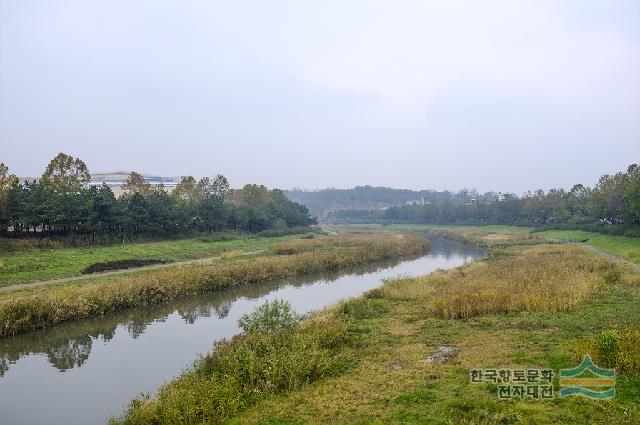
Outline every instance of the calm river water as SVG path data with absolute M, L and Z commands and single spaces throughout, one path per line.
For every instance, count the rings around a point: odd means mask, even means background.
M 438 269 L 451 268 L 485 256 L 482 249 L 456 242 L 429 236 L 432 241 L 432 250 L 425 256 L 377 263 L 336 273 L 228 288 L 206 295 L 183 299 L 151 307 L 137 308 L 103 317 L 72 322 L 45 330 L 0 340 L 0 425 L 76 424 L 81 425 L 105 424 L 110 417 L 121 415 L 130 400 L 144 393 L 153 393 L 165 382 L 191 365 L 198 356 L 211 350 L 214 341 L 230 337 L 239 332 L 237 321 L 242 314 L 250 312 L 266 300 L 287 299 L 299 313 L 306 313 L 335 303 L 342 299 L 355 296 L 380 285 L 383 279 L 398 276 L 412 276 L 426 274 Z

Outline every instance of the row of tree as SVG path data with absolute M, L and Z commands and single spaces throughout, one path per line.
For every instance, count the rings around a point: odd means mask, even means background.
M 377 209 L 346 209 L 335 211 L 328 215 L 331 220 L 346 222 L 393 222 L 439 224 L 499 224 L 535 226 L 614 228 L 636 235 L 640 221 L 640 166 L 632 163 L 625 172 L 602 176 L 596 186 L 592 187 L 576 184 L 568 191 L 561 189 L 552 189 L 547 192 L 540 190 L 529 192 L 520 197 L 513 194 L 486 196 L 470 199 L 466 190 L 464 194 L 467 200 L 464 204 L 450 202 L 417 204 Z
M 484 200 L 493 199 L 498 193 L 490 192 L 481 194 L 474 190 L 463 189 L 457 192 L 429 190 L 414 190 L 383 187 L 375 187 L 368 185 L 345 189 L 330 188 L 310 191 L 299 189 L 284 191 L 288 198 L 306 206 L 314 216 L 326 217 L 329 212 L 345 209 L 350 210 L 377 209 L 386 208 L 394 206 L 410 205 L 414 203 L 428 203 L 437 204 L 446 203 L 463 205 L 471 199 Z
M 281 190 L 269 190 L 263 185 L 247 185 L 241 189 L 233 190 L 224 176 L 219 175 L 212 179 L 206 177 L 199 180 L 185 176 L 170 194 L 163 186 L 152 186 L 140 174 L 133 172 L 123 186 L 123 195 L 117 198 L 110 187 L 104 184 L 100 186 L 90 185 L 90 174 L 84 162 L 60 152 L 49 164 L 39 180 L 21 182 L 5 165 L 0 163 L 0 233 L 13 236 L 46 235 L 87 235 L 138 236 L 164 237 L 197 232 L 207 232 L 228 229 L 257 232 L 267 229 L 306 226 L 316 222 L 310 217 L 306 207 L 288 200 Z

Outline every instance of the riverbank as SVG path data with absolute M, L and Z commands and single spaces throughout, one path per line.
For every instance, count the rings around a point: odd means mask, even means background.
M 580 230 L 541 230 L 530 227 L 524 227 L 493 225 L 481 226 L 446 225 L 389 225 L 387 226 L 372 226 L 371 231 L 375 228 L 408 232 L 433 232 L 457 239 L 461 239 L 471 243 L 491 248 L 499 247 L 506 244 L 511 245 L 516 242 L 522 244 L 532 244 L 544 242 L 559 243 L 574 243 L 583 244 L 625 261 L 640 264 L 640 238 L 611 235 Z
M 4 286 L 0 286 L 0 293 L 34 288 L 51 285 L 57 285 L 72 282 L 100 278 L 125 274 L 142 272 L 180 266 L 204 264 L 231 256 L 252 256 L 264 253 L 264 250 L 246 252 L 240 251 L 225 251 L 219 256 L 208 257 L 189 260 L 179 261 L 173 263 L 169 263 L 152 261 L 153 265 L 145 265 L 99 272 L 84 275 L 44 281 L 40 281 Z
M 98 246 L 75 248 L 37 249 L 26 249 L 0 253 L 0 287 L 18 284 L 80 276 L 83 270 L 94 264 L 125 260 L 155 259 L 169 263 L 217 256 L 230 251 L 242 251 L 247 252 L 263 250 L 274 242 L 298 239 L 313 234 L 309 232 L 304 234 L 270 237 L 244 234 L 224 233 L 201 235 L 196 238 L 148 242 L 138 242 L 116 245 Z
M 274 243 L 268 247 L 269 255 L 250 259 L 235 257 L 222 260 L 216 263 L 185 266 L 132 275 L 105 278 L 101 280 L 39 288 L 39 292 L 9 293 L 0 300 L 0 336 L 8 336 L 54 325 L 66 321 L 102 315 L 136 306 L 149 305 L 234 285 L 266 281 L 309 273 L 325 272 L 405 255 L 423 254 L 428 250 L 429 242 L 421 237 L 409 235 L 379 235 L 355 235 L 321 236 L 311 239 Z M 296 248 L 296 253 L 291 255 L 276 255 L 280 250 Z
M 224 343 L 180 377 L 166 384 L 155 398 L 136 400 L 120 423 L 135 424 L 162 423 L 254 423 L 275 424 L 330 423 L 637 423 L 640 408 L 640 276 L 628 267 L 593 255 L 576 245 L 537 243 L 513 234 L 493 241 L 494 251 L 486 260 L 419 278 L 389 280 L 378 290 L 315 314 L 294 331 L 242 335 Z M 572 397 L 543 401 L 526 398 L 499 402 L 495 383 L 470 384 L 469 369 L 502 368 L 554 369 L 577 367 L 587 348 L 598 366 L 617 368 L 616 397 L 606 402 Z M 607 348 L 610 335 L 618 343 L 613 350 Z

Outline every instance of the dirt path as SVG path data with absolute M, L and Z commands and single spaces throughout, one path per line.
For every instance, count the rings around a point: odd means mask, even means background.
M 162 264 L 158 264 L 140 267 L 96 273 L 78 276 L 57 279 L 19 284 L 2 287 L 0 287 L 0 292 L 7 292 L 16 290 L 56 284 L 89 279 L 100 277 L 110 276 L 142 271 L 146 271 L 172 267 L 192 264 L 205 263 L 212 261 L 220 260 L 222 256 L 215 256 L 213 257 L 209 257 L 197 259 Z M 242 256 L 249 256 L 263 253 L 265 250 L 259 250 L 257 251 L 246 252 L 240 255 Z

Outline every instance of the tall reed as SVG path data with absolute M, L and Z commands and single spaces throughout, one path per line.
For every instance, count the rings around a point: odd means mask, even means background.
M 430 314 L 439 317 L 453 319 L 463 319 L 486 313 L 502 313 L 520 311 L 538 311 L 549 312 L 569 310 L 584 302 L 607 283 L 619 283 L 621 276 L 619 266 L 604 258 L 595 259 L 587 254 L 582 247 L 564 245 L 540 245 L 528 249 L 517 255 L 505 255 L 503 251 L 496 259 L 418 278 L 389 281 L 381 288 L 373 292 L 371 296 L 382 296 L 388 299 L 415 300 L 424 299 Z

